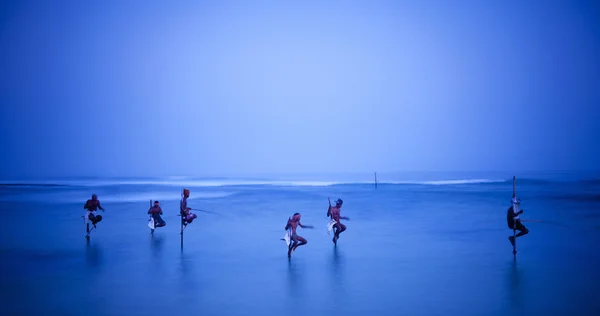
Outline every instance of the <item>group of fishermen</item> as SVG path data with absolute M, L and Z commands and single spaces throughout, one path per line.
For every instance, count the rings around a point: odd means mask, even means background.
M 94 227 L 102 220 L 102 215 L 97 214 L 97 209 L 104 211 L 104 209 L 101 205 L 96 194 L 93 194 L 91 199 L 87 200 L 83 208 L 87 210 L 86 218 L 91 222 Z M 190 189 L 183 189 L 182 196 L 180 203 L 180 214 L 183 220 L 183 225 L 185 226 L 193 222 L 193 220 L 197 218 L 197 215 L 191 212 L 192 208 L 188 207 L 187 202 L 190 195 Z M 166 226 L 166 222 L 162 218 L 163 212 L 159 201 L 154 201 L 154 205 L 150 207 L 147 213 L 154 219 L 154 227 L 157 228 Z
M 288 246 L 288 258 L 300 246 L 307 244 L 307 240 L 297 234 L 297 227 L 308 228 L 314 228 L 310 225 L 304 225 L 300 222 L 301 218 L 301 213 L 296 213 L 288 219 L 285 229 L 289 234 L 290 242 Z M 348 228 L 345 225 L 341 223 L 341 219 L 348 220 L 350 219 L 347 217 L 341 216 L 341 208 L 344 200 L 338 199 L 333 207 L 330 202 L 327 212 L 327 217 L 331 218 L 330 226 L 334 233 L 332 241 L 336 245 L 340 235 L 343 232 Z
M 314 228 L 310 225 L 303 225 L 301 222 L 301 213 L 295 213 L 288 220 L 284 230 L 289 231 L 290 242 L 288 248 L 288 258 L 299 247 L 307 244 L 307 240 L 301 236 L 297 234 L 297 227 L 308 228 Z M 507 222 L 509 229 L 520 232 L 508 238 L 514 248 L 516 238 L 527 234 L 530 232 L 521 222 L 519 215 L 523 214 L 523 210 L 516 211 L 514 205 L 520 205 L 520 201 L 513 193 L 512 203 L 507 212 Z M 330 200 L 327 212 L 327 216 L 331 219 L 330 226 L 334 232 L 332 241 L 336 245 L 341 233 L 346 231 L 347 227 L 340 220 L 349 220 L 348 217 L 341 216 L 341 210 L 344 200 L 338 199 L 333 207 Z M 104 212 L 104 208 L 101 206 L 96 194 L 93 194 L 91 199 L 86 202 L 83 208 L 87 210 L 87 217 L 94 227 L 102 220 L 102 216 L 97 213 L 98 208 Z M 197 218 L 197 215 L 191 212 L 192 208 L 188 207 L 187 202 L 191 192 L 187 189 L 183 189 L 182 196 L 180 203 L 180 216 L 182 216 L 183 226 L 187 225 Z M 159 201 L 154 201 L 154 205 L 150 207 L 147 213 L 154 219 L 155 227 L 163 227 L 167 224 L 162 218 L 163 213 Z
M 182 195 L 182 199 L 180 201 L 180 216 L 182 216 L 183 221 L 183 225 L 186 226 L 190 223 L 192 223 L 195 218 L 197 218 L 197 215 L 191 212 L 192 208 L 187 207 L 187 200 L 190 195 L 190 191 L 187 189 L 183 189 Z M 154 228 L 163 227 L 167 224 L 162 218 L 163 213 L 159 201 L 154 201 L 154 205 L 149 209 L 147 213 L 153 218 L 154 222 Z

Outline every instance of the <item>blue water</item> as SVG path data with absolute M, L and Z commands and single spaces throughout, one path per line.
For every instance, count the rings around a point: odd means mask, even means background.
M 522 217 L 531 234 L 518 239 L 518 259 L 513 258 L 505 217 L 512 192 L 512 175 L 490 174 L 471 175 L 431 174 L 378 175 L 379 183 L 376 189 L 371 176 L 256 177 L 251 179 L 202 179 L 180 178 L 154 179 L 45 179 L 41 181 L 6 181 L 0 187 L 0 243 L 2 310 L 8 315 L 333 315 L 581 315 L 600 315 L 600 182 L 596 175 L 530 174 L 518 178 L 517 192 L 525 212 Z M 336 248 L 326 230 L 327 197 L 344 199 L 342 214 L 350 218 Z M 282 238 L 287 217 L 300 211 L 303 224 L 314 225 L 315 229 L 299 229 L 299 234 L 309 240 L 288 259 Z M 182 187 L 191 188 L 190 206 L 215 213 L 197 213 L 200 217 L 185 230 L 183 249 L 179 235 L 178 201 Z M 106 209 L 103 220 L 87 242 L 84 238 L 83 204 L 95 192 Z M 150 235 L 146 212 L 151 198 L 161 201 L 167 226 Z

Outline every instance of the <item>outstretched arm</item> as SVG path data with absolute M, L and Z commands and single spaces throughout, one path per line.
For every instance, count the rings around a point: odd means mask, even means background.
M 311 228 L 312 230 L 313 226 L 309 225 L 304 225 L 300 223 L 299 222 L 299 226 L 303 228 Z
M 288 220 L 284 230 L 286 230 L 286 231 L 290 228 L 290 224 L 291 218 L 288 218 Z
M 99 201 L 98 204 L 98 208 L 103 211 L 105 211 L 103 207 L 101 205 Z

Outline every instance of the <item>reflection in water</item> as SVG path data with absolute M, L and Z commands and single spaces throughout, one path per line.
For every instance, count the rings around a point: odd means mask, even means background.
M 304 290 L 302 286 L 301 278 L 302 278 L 301 272 L 297 264 L 290 259 L 288 262 L 288 278 L 289 294 L 290 298 L 300 298 L 304 296 Z
M 509 303 L 514 311 L 520 311 L 524 307 L 523 302 L 523 296 L 522 273 L 519 269 L 516 259 L 511 263 L 509 273 L 507 274 L 509 277 L 509 284 L 508 291 L 510 292 L 509 296 L 510 298 Z
M 330 280 L 332 280 L 332 289 L 335 291 L 343 291 L 344 287 L 344 274 L 345 276 L 344 270 L 345 266 L 344 265 L 344 259 L 343 254 L 340 254 L 338 247 L 334 247 L 332 256 L 331 271 L 331 276 Z
M 150 238 L 150 244 L 152 253 L 155 258 L 160 258 L 161 256 L 160 255 L 162 252 L 163 247 L 164 243 L 164 237 L 161 235 L 157 235 L 159 236 L 152 234 Z
M 95 268 L 97 268 L 101 266 L 103 262 L 102 257 L 102 250 L 99 245 L 95 243 L 93 244 L 88 240 L 86 244 L 86 261 L 90 267 Z
M 193 265 L 190 265 L 190 261 L 193 261 L 193 258 L 189 255 L 182 251 L 180 254 L 180 269 L 181 285 L 187 289 L 195 289 L 194 277 L 193 273 L 195 270 Z

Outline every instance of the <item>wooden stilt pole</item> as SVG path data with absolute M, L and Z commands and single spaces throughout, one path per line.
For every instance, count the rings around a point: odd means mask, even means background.
M 515 257 L 516 258 L 517 251 L 516 248 L 516 221 L 514 221 L 513 232 L 513 243 L 514 241 L 513 248 L 513 254 Z M 516 176 L 513 176 L 513 195 L 515 198 L 516 200 Z M 519 211 L 519 204 L 517 203 L 512 203 L 513 205 L 513 213 L 515 213 Z
M 154 221 L 154 228 L 151 228 L 151 233 L 153 236 L 154 231 L 156 227 L 156 223 Z M 150 199 L 150 208 L 152 208 L 153 201 L 154 200 Z M 151 217 L 153 217 L 151 213 L 150 216 Z
M 183 242 L 184 236 L 183 238 L 184 226 L 184 218 L 182 214 L 181 219 L 181 231 L 180 235 L 181 243 L 181 248 L 183 251 Z
M 181 210 L 181 206 L 180 204 L 180 208 L 181 226 L 181 231 L 180 235 L 181 245 L 181 250 L 183 250 L 183 244 L 184 236 L 183 236 L 185 225 L 184 226 L 185 220 L 185 219 L 184 215 Z

